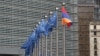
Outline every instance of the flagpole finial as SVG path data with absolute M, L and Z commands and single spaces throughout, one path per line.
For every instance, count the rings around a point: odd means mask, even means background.
M 37 22 L 39 23 L 35 26 L 38 27 L 38 25 L 42 22 Z
M 36 26 L 33 30 L 34 32 L 36 30 Z
M 54 12 L 50 11 L 50 15 L 54 14 L 52 13 Z
M 60 8 L 56 7 L 56 11 L 57 10 Z
M 43 17 L 47 18 L 49 16 L 46 15 Z
M 35 26 L 38 27 L 38 24 Z M 40 24 L 40 23 L 39 22 L 39 24 Z
M 62 6 L 65 6 L 65 2 L 64 3 L 63 1 Z

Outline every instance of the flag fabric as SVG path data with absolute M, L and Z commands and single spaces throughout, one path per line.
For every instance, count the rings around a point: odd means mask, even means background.
M 28 45 L 27 49 L 26 47 L 25 50 L 25 56 L 31 56 L 31 55 L 33 52 L 34 46 L 35 48 L 35 43 L 34 42 L 30 42 L 31 45 Z
M 40 30 L 42 33 L 46 32 L 46 29 L 45 28 L 47 24 L 47 21 L 44 19 L 42 19 L 40 26 Z
M 21 48 L 24 49 L 28 47 L 26 46 L 29 46 L 31 41 L 32 41 L 36 42 L 37 38 L 36 33 L 36 31 L 32 32 L 32 33 L 26 41 Z
M 52 26 L 48 23 L 47 22 L 46 29 L 45 35 L 48 37 L 50 33 L 50 32 L 54 31 L 53 30 Z
M 45 19 L 42 19 L 39 26 L 37 30 L 39 32 L 40 36 L 43 34 L 46 36 L 47 36 L 47 32 L 46 28 L 47 22 Z
M 21 47 L 23 49 L 25 49 L 25 56 L 32 55 L 30 54 L 34 51 L 33 50 L 35 47 L 36 39 L 37 41 L 36 31 L 32 32 L 32 33 L 27 40 Z
M 50 16 L 52 17 L 48 19 L 48 22 L 51 26 L 56 28 L 57 24 L 57 11 L 54 11 L 52 16 Z
M 49 36 L 49 33 L 53 31 L 53 28 L 56 28 L 57 24 L 57 11 L 54 11 L 52 16 L 49 17 L 48 20 L 46 27 L 46 32 L 47 30 L 46 34 L 47 32 L 46 36 Z
M 61 18 L 62 24 L 63 25 L 67 25 L 68 29 L 72 24 L 72 22 L 69 15 L 66 10 L 64 6 L 63 5 L 61 9 L 62 15 L 62 20 Z
M 25 42 L 21 47 L 23 49 L 25 49 L 25 56 L 31 56 L 32 52 L 33 54 L 33 50 L 35 47 L 36 44 L 38 47 L 39 41 L 39 39 L 42 35 L 43 33 L 45 36 L 49 36 L 49 33 L 52 32 L 53 28 L 56 28 L 57 24 L 57 11 L 55 11 L 52 16 L 50 16 L 48 20 L 42 19 L 39 25 L 38 26 L 31 34 Z
M 45 35 L 48 36 L 49 36 L 49 33 L 52 32 L 53 28 L 51 24 L 49 22 L 50 16 L 49 18 L 45 28 L 46 30 Z

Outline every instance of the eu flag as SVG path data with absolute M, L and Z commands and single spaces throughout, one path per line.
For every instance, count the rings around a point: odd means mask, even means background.
M 57 24 L 57 11 L 54 11 L 52 16 L 49 17 L 48 20 L 46 27 L 46 36 L 49 36 L 49 33 L 53 31 L 53 28 L 56 28 Z
M 48 22 L 51 26 L 56 28 L 57 24 L 57 11 L 54 11 L 52 16 L 50 16 L 52 17 L 48 19 Z
M 31 44 L 26 47 L 28 48 L 25 48 L 25 56 L 30 56 L 28 55 L 32 56 L 31 55 L 33 52 L 34 46 L 35 48 L 35 43 L 33 41 L 29 43 Z
M 25 49 L 25 56 L 30 55 L 32 54 L 30 53 L 32 53 L 35 46 L 36 40 L 37 40 L 36 31 L 32 32 L 32 33 L 29 37 L 27 41 L 25 42 L 21 48 L 24 49 Z
M 43 18 L 38 28 L 38 32 L 39 32 L 41 36 L 42 32 L 46 37 L 48 33 L 46 29 L 47 25 L 47 21 L 44 19 Z
M 35 41 L 34 42 L 37 40 L 36 31 L 32 32 L 32 33 L 29 37 L 27 41 L 26 39 L 26 41 L 21 48 L 24 49 L 28 46 L 30 45 L 31 41 Z

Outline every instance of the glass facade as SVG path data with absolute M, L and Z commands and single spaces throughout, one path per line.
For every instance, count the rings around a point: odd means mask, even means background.
M 94 15 L 96 20 L 100 20 L 100 0 L 95 0 L 95 11 Z
M 78 0 L 78 3 L 81 4 L 90 4 L 94 3 L 94 0 Z
M 65 6 L 68 11 L 70 16 L 71 16 L 73 23 L 72 27 L 71 28 L 67 28 L 66 26 L 66 28 L 61 25 L 61 13 L 59 8 L 58 15 L 59 15 L 58 18 L 58 25 L 57 29 L 56 29 L 51 33 L 50 37 L 46 38 L 47 37 L 43 37 L 38 41 L 40 41 L 39 43 L 39 47 L 37 48 L 35 48 L 33 55 L 36 56 L 37 56 L 41 54 L 44 56 L 48 55 L 53 56 L 77 56 L 79 55 L 78 50 L 78 25 L 77 4 L 78 1 L 76 0 L 58 0 L 60 1 L 56 0 L 0 0 L 0 46 L 8 46 L 19 47 L 23 44 L 31 33 L 36 24 L 38 24 L 39 20 L 40 22 L 43 17 L 44 19 L 44 15 L 48 15 L 50 11 L 54 11 L 55 9 L 55 7 L 57 7 L 61 8 L 61 4 L 62 2 L 66 2 L 66 6 Z

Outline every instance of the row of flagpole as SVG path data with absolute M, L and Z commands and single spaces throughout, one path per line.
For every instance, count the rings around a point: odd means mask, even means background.
M 34 46 L 36 47 L 32 46 L 30 48 L 28 47 L 30 49 L 31 48 L 32 49 L 34 47 L 35 51 L 33 50 L 34 51 L 34 55 L 37 56 L 44 56 L 44 49 L 43 40 L 44 40 L 42 37 L 41 39 L 42 35 L 40 35 L 41 40 L 39 38 L 36 42 L 39 44 L 34 43 L 32 43 L 36 45 Z M 45 15 L 44 17 L 44 21 L 45 19 L 47 22 L 47 18 L 50 17 L 57 17 L 56 26 L 56 56 L 58 56 L 58 50 L 59 52 L 58 47 L 58 17 L 56 14 L 56 16 L 52 14 L 54 13 L 50 11 L 49 16 Z M 69 28 L 71 24 L 71 21 L 67 18 L 69 18 L 69 14 L 68 16 L 67 13 L 64 7 L 62 7 L 62 13 L 64 20 L 63 18 L 62 23 L 65 23 L 63 24 L 68 26 Z M 63 42 L 63 47 L 64 53 L 63 51 L 64 56 L 65 56 L 65 27 L 64 25 L 63 28 L 63 40 L 64 44 Z M 45 55 L 48 56 L 48 47 L 47 49 L 48 44 L 47 39 L 48 41 L 47 36 L 45 36 L 45 51 Z M 52 31 L 49 33 L 51 33 L 50 36 L 50 52 L 49 50 L 50 54 L 49 56 L 52 56 L 52 39 L 53 35 L 52 37 Z M 35 27 L 33 31 L 35 32 L 37 27 L 40 27 L 38 26 L 42 23 L 39 22 Z M 58 13 L 58 9 L 60 8 L 56 7 L 55 11 L 56 13 L 57 15 Z M 27 45 L 23 45 L 26 46 L 23 48 L 26 48 L 26 51 L 28 49 L 25 47 L 27 47 Z M 29 55 L 32 56 L 33 56 L 33 52 Z M 64 4 L 66 3 L 62 3 L 62 6 L 66 5 Z M 41 51 L 40 48 L 40 43 L 41 45 Z M 40 40 L 41 42 L 42 43 L 39 42 Z M 32 50 L 29 51 L 31 52 Z M 41 12 L 41 14 L 42 14 L 42 13 Z M 42 18 L 42 20 L 43 20 L 43 19 Z M 53 23 L 54 23 L 54 22 L 53 21 Z
M 40 47 L 38 47 L 38 49 L 37 49 L 37 45 L 35 47 L 36 48 L 36 53 L 35 54 L 36 56 L 43 56 L 44 55 L 44 50 L 43 50 L 43 41 L 44 39 L 43 38 L 41 38 L 41 54 L 40 54 L 40 49 L 39 49 Z M 47 50 L 47 35 L 45 39 L 45 43 L 46 43 L 46 45 L 45 45 L 45 51 L 46 53 L 45 54 L 46 56 L 49 56 L 47 55 L 47 51 L 49 51 Z M 52 56 L 52 32 L 51 32 L 51 36 L 50 39 L 51 39 L 51 56 Z M 53 13 L 51 10 L 49 15 L 51 17 Z M 45 19 L 47 19 L 48 16 L 47 15 L 44 16 Z M 55 10 L 57 12 L 58 8 L 56 7 L 56 10 Z M 58 44 L 57 47 L 58 47 Z M 58 34 L 58 32 L 57 33 Z M 37 50 L 39 50 L 37 51 Z M 57 20 L 58 21 L 58 20 Z M 58 35 L 57 35 L 58 36 Z M 57 42 L 58 42 L 58 41 Z M 40 43 L 39 43 L 40 44 Z M 57 49 L 58 50 L 58 49 Z M 33 55 L 32 56 L 33 56 Z
M 40 51 L 40 49 L 39 49 L 40 47 L 38 46 L 38 48 L 37 48 L 37 45 L 35 45 L 35 50 L 36 52 L 34 53 L 36 56 L 43 56 L 44 55 L 44 53 L 43 53 L 44 51 L 43 51 L 43 40 L 44 40 L 43 38 L 41 38 L 41 51 Z M 57 17 L 57 27 L 56 27 L 56 41 L 57 41 L 56 43 L 57 43 L 57 45 L 56 45 L 56 51 L 57 51 L 56 53 L 57 53 L 57 56 L 58 56 L 58 17 Z M 46 52 L 45 55 L 48 56 L 47 52 L 49 51 L 47 50 L 47 36 L 45 37 L 45 42 L 46 44 L 45 44 L 45 52 Z M 50 46 L 51 45 L 50 52 L 51 52 L 51 54 L 49 56 L 51 55 L 52 56 L 52 32 L 51 31 L 50 40 L 51 40 Z M 50 11 L 49 16 L 51 17 L 53 13 L 52 11 Z M 44 16 L 45 19 L 47 19 L 48 16 L 46 15 Z M 55 8 L 55 10 L 57 13 L 58 7 Z M 37 44 L 40 45 L 40 42 Z M 33 56 L 33 53 L 30 55 Z M 36 25 L 37 28 L 38 24 Z M 37 29 L 35 28 L 34 30 Z M 40 53 L 40 52 L 42 52 Z

